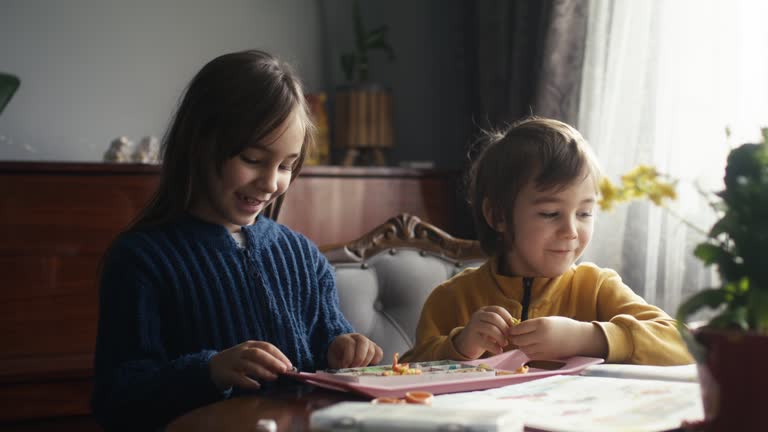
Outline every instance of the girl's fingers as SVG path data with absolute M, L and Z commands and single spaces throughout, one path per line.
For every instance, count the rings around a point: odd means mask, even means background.
M 270 352 L 260 348 L 249 348 L 242 352 L 241 358 L 250 364 L 256 364 L 265 369 L 270 371 L 273 374 L 278 374 L 286 372 L 288 370 L 289 366 L 279 358 L 277 358 Z
M 340 368 L 345 368 L 350 366 L 354 360 L 355 353 L 354 346 L 351 347 L 349 342 L 345 341 L 337 343 L 337 353 L 340 363 Z M 348 340 L 354 343 L 354 339 L 350 338 Z
M 259 341 L 257 347 L 269 353 L 273 357 L 285 365 L 288 369 L 292 368 L 292 364 L 288 358 L 275 346 L 267 342 Z
M 369 346 L 370 342 L 362 336 L 358 337 L 354 337 L 353 340 L 355 341 L 354 350 L 355 353 L 354 358 L 354 367 L 358 367 L 367 365 L 366 361 L 369 353 Z
M 242 388 L 254 390 L 260 389 L 261 386 L 259 382 L 245 375 L 237 375 L 234 379 L 234 385 Z
M 362 365 L 360 366 L 367 366 L 371 364 L 376 353 L 375 346 L 371 341 L 368 345 L 367 353 Z
M 269 369 L 258 363 L 246 362 L 243 366 L 244 375 L 251 377 L 255 377 L 260 380 L 267 381 L 272 381 L 278 378 L 278 374 L 275 373 Z
M 372 360 L 370 364 L 376 365 L 380 363 L 383 357 L 383 351 L 381 347 L 377 344 L 374 343 L 375 350 L 373 359 Z

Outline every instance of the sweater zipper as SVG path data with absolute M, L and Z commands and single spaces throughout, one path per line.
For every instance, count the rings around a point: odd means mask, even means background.
M 522 304 L 521 321 L 524 321 L 528 319 L 529 307 L 531 299 L 531 293 L 533 281 L 533 278 L 523 278 L 524 291 L 523 296 Z

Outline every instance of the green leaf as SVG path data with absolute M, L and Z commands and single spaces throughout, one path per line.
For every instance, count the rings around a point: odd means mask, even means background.
M 720 259 L 723 254 L 723 251 L 720 246 L 709 243 L 701 243 L 696 247 L 694 251 L 694 255 L 704 262 L 705 265 L 710 265 L 716 262 Z
M 676 317 L 677 321 L 685 322 L 689 316 L 706 306 L 707 307 L 714 308 L 726 302 L 726 297 L 727 293 L 721 289 L 714 289 L 710 288 L 696 293 L 687 299 L 678 309 Z

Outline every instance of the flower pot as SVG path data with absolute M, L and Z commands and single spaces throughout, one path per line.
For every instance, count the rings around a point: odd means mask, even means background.
M 735 330 L 718 330 L 706 328 L 701 328 L 693 331 L 696 341 L 701 344 L 705 354 L 704 362 L 699 362 L 698 366 L 707 430 L 718 431 L 749 431 L 766 430 L 768 426 L 768 372 L 764 366 L 768 357 L 768 336 L 755 333 Z
M 334 147 L 345 151 L 343 165 L 349 166 L 355 165 L 359 156 L 368 157 L 374 165 L 385 165 L 385 159 L 383 151 L 391 148 L 394 144 L 393 119 L 393 98 L 391 90 L 374 84 L 359 85 L 338 87 L 336 91 L 334 117 L 335 115 Z

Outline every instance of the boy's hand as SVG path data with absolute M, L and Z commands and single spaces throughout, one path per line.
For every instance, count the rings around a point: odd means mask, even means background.
M 332 342 L 328 350 L 328 367 L 334 369 L 367 366 L 373 364 L 377 364 L 381 361 L 383 354 L 382 349 L 376 344 L 362 334 L 354 333 L 350 333 L 337 336 Z
M 276 379 L 278 375 L 290 370 L 293 366 L 288 358 L 276 347 L 268 342 L 260 341 L 247 341 L 222 351 L 212 357 L 209 364 L 211 379 L 219 389 L 223 391 L 234 386 L 251 389 L 261 388 L 258 380 L 270 381 Z
M 553 316 L 531 319 L 523 322 L 516 326 L 509 329 L 507 333 L 510 342 L 514 344 L 529 357 L 533 359 L 553 359 L 569 357 L 579 355 L 605 358 L 607 354 L 607 340 L 599 327 L 591 323 L 578 321 L 564 317 Z
M 454 344 L 459 353 L 471 359 L 478 358 L 487 351 L 494 354 L 500 354 L 508 344 L 507 333 L 509 328 L 515 326 L 518 321 L 504 308 L 500 306 L 486 306 L 479 309 L 471 316 L 470 320 L 464 328 L 454 339 Z

